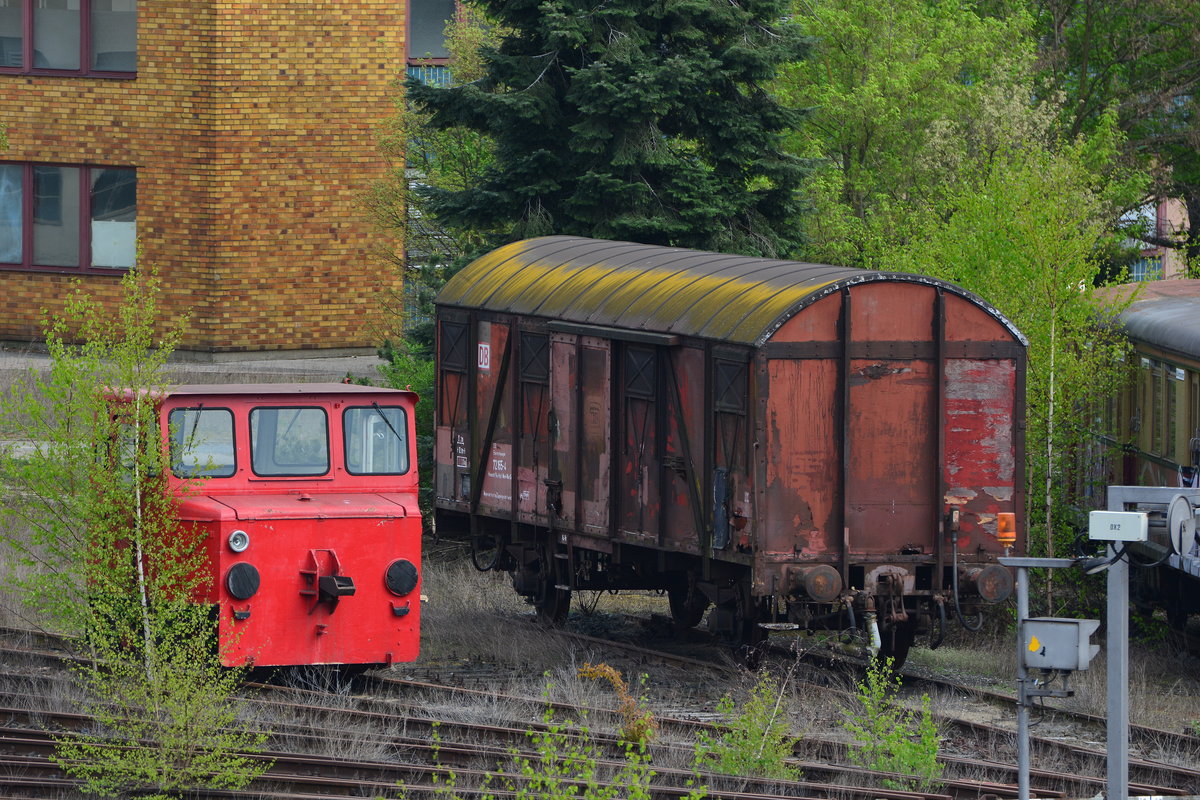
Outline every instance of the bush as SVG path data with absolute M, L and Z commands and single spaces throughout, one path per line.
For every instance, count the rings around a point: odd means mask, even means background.
M 716 711 L 733 719 L 721 735 L 715 738 L 702 732 L 696 745 L 695 768 L 732 776 L 762 778 L 793 781 L 801 778 L 800 772 L 787 761 L 793 756 L 797 738 L 791 735 L 789 726 L 781 712 L 784 689 L 768 674 L 762 673 L 743 708 L 735 714 L 735 703 L 730 695 L 725 695 L 718 704 Z
M 851 750 L 851 758 L 855 763 L 873 770 L 898 773 L 912 777 L 904 780 L 884 780 L 884 786 L 896 789 L 931 789 L 938 783 L 942 773 L 942 766 L 937 759 L 940 737 L 930 711 L 929 695 L 922 695 L 920 712 L 910 711 L 897 703 L 896 696 L 900 686 L 900 678 L 892 669 L 892 659 L 870 661 L 865 678 L 857 687 L 858 708 L 855 713 L 847 713 L 843 726 L 860 746 Z

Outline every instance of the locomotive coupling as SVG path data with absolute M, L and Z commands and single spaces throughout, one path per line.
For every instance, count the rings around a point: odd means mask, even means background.
M 794 566 L 788 568 L 788 582 L 790 593 L 797 596 L 805 596 L 817 602 L 832 602 L 840 595 L 843 585 L 840 573 L 827 563 L 809 566 Z
M 320 575 L 318 581 L 319 597 L 321 601 L 332 601 L 336 602 L 338 598 L 345 596 L 352 596 L 356 593 L 352 577 L 340 575 Z
M 1006 568 L 997 564 L 989 564 L 984 566 L 964 566 L 959 569 L 959 584 L 964 592 L 976 594 L 986 602 L 995 603 L 1005 600 L 1013 593 L 1014 581 L 1012 573 Z

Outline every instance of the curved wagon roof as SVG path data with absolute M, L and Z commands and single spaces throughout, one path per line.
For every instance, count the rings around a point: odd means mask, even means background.
M 1119 324 L 1129 337 L 1190 358 L 1200 358 L 1200 279 L 1171 279 L 1140 284 L 1135 299 L 1120 315 Z M 1134 289 L 1134 284 L 1101 291 L 1115 297 L 1128 296 Z
M 538 316 L 603 327 L 688 336 L 761 346 L 781 325 L 820 298 L 854 284 L 879 281 L 914 282 L 939 287 L 978 305 L 1003 323 L 1017 341 L 1027 342 L 1014 325 L 981 299 L 955 285 L 919 275 L 875 271 L 568 236 L 554 236 L 514 242 L 489 253 L 466 266 L 449 281 L 437 298 L 438 305 Z

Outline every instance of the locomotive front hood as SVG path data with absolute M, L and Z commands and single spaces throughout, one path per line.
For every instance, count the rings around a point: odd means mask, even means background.
M 395 494 L 361 493 L 319 493 L 299 492 L 286 494 L 268 495 L 243 495 L 211 497 L 214 501 L 232 510 L 239 521 L 271 519 L 351 518 L 402 518 L 410 515 L 401 495 Z

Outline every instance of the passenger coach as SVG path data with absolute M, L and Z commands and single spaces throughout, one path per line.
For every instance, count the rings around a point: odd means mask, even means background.
M 435 484 L 438 532 L 471 538 L 478 567 L 510 571 L 514 586 L 546 619 L 561 620 L 574 590 L 665 589 L 680 625 L 696 624 L 710 605 L 709 628 L 735 640 L 754 641 L 767 623 L 863 630 L 875 647 L 902 660 L 923 621 L 933 620 L 934 637 L 949 615 L 973 626 L 981 603 L 1004 600 L 1013 579 L 995 560 L 1009 547 L 1022 548 L 1023 427 L 1026 341 L 1010 322 L 982 300 L 949 283 L 918 276 L 570 237 L 547 237 L 504 246 L 469 265 L 451 280 L 438 298 L 438 374 Z

